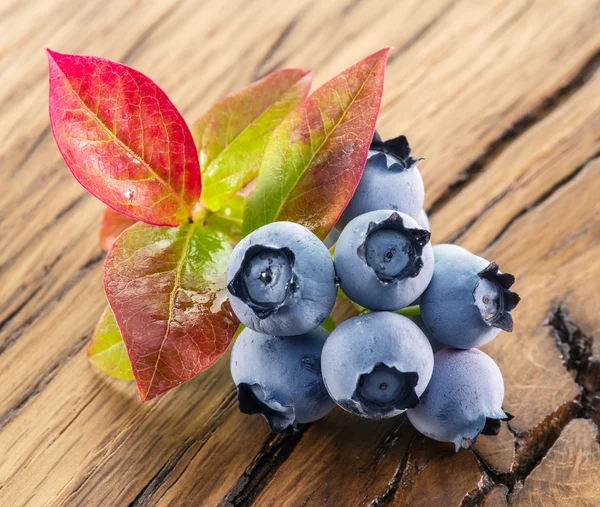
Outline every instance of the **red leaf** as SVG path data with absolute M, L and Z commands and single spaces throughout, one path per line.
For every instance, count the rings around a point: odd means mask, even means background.
M 179 228 L 157 227 L 137 223 L 121 234 L 106 257 L 104 279 L 106 294 L 123 339 L 142 401 L 149 400 L 185 382 L 212 365 L 226 350 L 238 326 L 238 322 L 231 312 L 226 290 L 225 272 L 231 249 L 226 236 L 209 230 L 197 224 L 187 224 Z
M 200 168 L 193 138 L 183 118 L 163 91 L 150 79 L 134 69 L 102 58 L 61 54 L 48 50 L 50 86 L 50 118 L 54 137 L 62 155 L 74 176 L 87 190 L 112 208 L 137 220 L 152 224 L 174 226 L 185 223 L 191 215 L 191 209 L 199 199 L 201 188 Z
M 389 47 L 371 55 L 343 72 L 318 89 L 307 101 L 289 115 L 274 132 L 264 155 L 256 190 L 247 199 L 244 214 L 243 233 L 247 234 L 261 226 L 277 220 L 287 220 L 300 223 L 323 239 L 335 224 L 352 196 L 361 177 L 380 108 L 385 69 Z
M 111 249 L 118 236 L 125 230 L 137 222 L 133 219 L 116 211 L 109 207 L 107 207 L 103 217 L 99 234 L 99 242 L 101 249 L 107 252 Z

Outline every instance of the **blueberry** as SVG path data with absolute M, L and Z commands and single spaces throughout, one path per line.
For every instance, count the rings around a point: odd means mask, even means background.
M 321 374 L 321 353 L 328 334 L 321 326 L 303 335 L 282 337 L 261 334 L 247 328 L 242 331 L 234 344 L 231 359 L 231 373 L 237 388 L 240 411 L 246 414 L 262 414 L 274 432 L 281 432 L 291 428 L 296 430 L 298 424 L 313 422 L 325 416 L 335 405 L 327 393 Z
M 454 259 L 458 257 L 464 256 L 468 257 L 474 255 L 466 249 L 460 246 L 452 244 L 438 244 L 433 246 L 434 259 L 435 263 L 439 262 L 443 260 Z
M 419 227 L 416 221 L 407 215 L 391 210 L 378 210 L 361 215 L 350 222 L 342 232 L 338 240 L 334 256 L 335 268 L 340 281 L 341 288 L 348 297 L 363 307 L 375 310 L 396 310 L 404 307 L 417 299 L 427 286 L 432 276 L 434 264 L 429 232 Z
M 331 333 L 324 346 L 322 356 L 323 379 L 330 395 L 344 410 L 369 419 L 380 419 L 399 415 L 408 408 L 416 406 L 431 377 L 433 365 L 433 354 L 427 339 L 418 327 L 407 317 L 388 312 L 376 312 L 355 317 L 343 322 Z
M 411 156 L 411 150 L 405 136 L 383 142 L 376 132 L 370 148 L 362 177 L 353 196 L 349 202 L 336 227 L 341 229 L 354 218 L 368 212 L 383 209 L 396 210 L 416 218 L 422 210 L 424 201 L 424 188 L 421 176 L 415 164 L 421 159 L 416 159 Z
M 497 264 L 471 254 L 460 253 L 435 263 L 433 276 L 428 286 L 421 296 L 420 303 L 421 315 L 424 322 L 439 342 L 455 348 L 464 349 L 480 346 L 492 340 L 502 330 L 511 332 L 513 328 L 513 321 L 509 312 L 516 307 L 520 299 L 516 293 L 509 290 L 515 280 L 511 274 L 500 272 Z
M 480 433 L 487 435 L 497 435 L 500 429 L 500 420 L 508 420 L 513 417 L 503 410 L 504 386 L 502 375 L 496 363 L 486 354 L 476 349 L 462 350 L 447 348 L 435 353 L 433 374 L 427 388 L 421 397 L 421 404 L 417 407 L 407 411 L 408 418 L 416 429 L 424 435 L 439 441 L 454 443 L 455 449 L 468 448 L 473 444 Z
M 434 336 L 424 323 L 422 317 L 419 315 L 415 316 L 409 317 L 411 321 L 415 323 L 427 338 L 431 346 L 432 350 L 434 354 L 446 346 L 440 343 Z
M 416 219 L 420 227 L 429 231 L 431 231 L 430 225 L 429 218 L 427 214 L 424 209 L 421 209 L 421 210 L 417 216 Z
M 241 322 L 249 328 L 262 333 L 283 336 L 303 334 L 317 327 L 330 313 L 335 302 L 337 291 L 333 261 L 327 248 L 315 235 L 301 225 L 289 222 L 276 222 L 264 226 L 242 239 L 232 252 L 227 271 L 228 290 L 232 308 Z

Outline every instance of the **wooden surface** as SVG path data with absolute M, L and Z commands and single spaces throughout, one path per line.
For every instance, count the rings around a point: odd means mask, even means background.
M 600 7 L 595 0 L 522 0 L 252 1 L 2 0 L 0 14 L 0 505 L 318 505 L 600 505 L 600 451 L 593 421 L 600 423 Z M 434 242 L 457 241 L 514 273 L 522 302 L 515 312 L 515 333 L 501 335 L 485 348 L 504 371 L 507 409 L 517 417 L 495 438 L 482 436 L 472 451 L 453 452 L 450 446 L 419 437 L 404 417 L 375 423 L 355 418 L 339 409 L 296 435 L 273 436 L 260 418 L 239 414 L 226 356 L 206 373 L 159 399 L 141 406 L 134 384 L 105 378 L 87 363 L 84 347 L 105 304 L 101 281 L 103 255 L 97 245 L 97 228 L 104 207 L 75 182 L 57 151 L 48 125 L 45 45 L 59 51 L 98 55 L 124 62 L 148 74 L 164 88 L 191 124 L 220 97 L 279 67 L 294 66 L 315 70 L 317 85 L 369 53 L 388 44 L 396 47 L 389 64 L 379 129 L 385 137 L 406 133 L 417 156 L 421 156 Z M 350 312 L 343 304 L 335 311 L 338 320 Z

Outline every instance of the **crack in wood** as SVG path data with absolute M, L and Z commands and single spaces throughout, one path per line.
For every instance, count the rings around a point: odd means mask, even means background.
M 219 428 L 225 416 L 234 405 L 237 398 L 237 394 L 236 390 L 232 390 L 222 401 L 215 411 L 211 416 L 204 426 L 203 431 L 199 438 L 195 439 L 192 445 L 188 449 L 189 451 L 193 447 L 197 447 L 194 451 L 187 463 L 173 479 L 165 491 L 156 498 L 154 498 L 155 494 L 159 492 L 160 488 L 168 482 L 171 478 L 172 473 L 176 470 L 177 466 L 182 460 L 185 454 L 170 469 L 168 473 L 162 473 L 160 484 L 156 476 L 144 487 L 136 497 L 143 497 L 145 503 L 151 502 L 156 503 L 165 496 L 185 473 L 189 465 L 201 451 Z M 131 505 L 135 505 L 132 501 Z
M 41 289 L 41 287 L 38 287 L 22 302 L 10 313 L 0 322 L 0 333 L 14 320 L 27 305 L 30 301 Z M 3 344 L 0 344 L 0 355 L 3 350 Z M 21 290 L 25 288 L 25 286 L 21 286 Z
M 91 258 L 83 264 L 70 280 L 67 282 L 62 290 L 42 307 L 33 313 L 13 332 L 0 344 L 0 356 L 18 340 L 23 333 L 41 317 L 48 312 L 53 305 L 61 300 L 91 271 L 104 261 L 104 251 Z M 37 291 L 41 290 L 42 286 L 41 284 Z
M 44 127 L 44 128 L 40 134 L 36 138 L 24 155 L 21 160 L 17 163 L 10 176 L 13 177 L 19 173 L 24 167 L 38 149 L 44 142 L 45 140 L 51 132 L 51 128 L 49 124 Z
M 405 452 L 400 463 L 397 468 L 394 474 L 388 483 L 386 490 L 372 501 L 369 507 L 383 507 L 389 505 L 392 501 L 401 483 L 405 471 L 407 467 L 412 445 L 414 438 L 411 438 L 408 444 Z
M 484 484 L 480 485 L 477 492 L 472 492 L 472 496 L 466 495 L 460 507 L 471 507 L 479 504 L 483 499 L 494 487 L 502 485 L 507 487 L 508 493 L 512 492 L 515 483 L 513 474 L 509 473 L 499 473 L 491 468 L 478 452 L 473 449 L 470 449 L 487 479 Z
M 499 241 L 515 222 L 528 213 L 541 205 L 550 198 L 563 187 L 572 181 L 600 156 L 600 151 L 593 155 L 573 171 L 558 181 L 550 188 L 536 199 L 532 202 L 523 208 L 515 215 L 511 219 L 506 222 L 504 226 L 492 240 L 486 245 L 485 249 L 489 248 Z M 477 220 L 476 218 L 467 228 L 473 225 Z M 467 231 L 466 230 L 458 236 L 460 237 Z M 493 204 L 486 206 L 487 210 Z
M 565 368 L 571 373 L 582 392 L 581 400 L 565 403 L 550 414 L 537 426 L 524 434 L 518 434 L 508 422 L 508 427 L 515 439 L 515 448 L 516 460 L 511 471 L 506 474 L 499 474 L 490 468 L 484 458 L 474 451 L 473 453 L 495 485 L 503 485 L 507 487 L 509 497 L 525 480 L 540 463 L 552 448 L 568 423 L 577 418 L 589 418 L 593 415 L 594 403 L 600 399 L 600 364 L 594 360 L 592 353 L 593 338 L 582 331 L 581 327 L 572 320 L 563 304 L 559 303 L 552 308 L 543 324 L 551 328 L 551 334 L 560 353 Z
M 433 215 L 446 205 L 459 192 L 478 177 L 492 161 L 496 159 L 513 141 L 545 118 L 554 110 L 572 96 L 591 79 L 600 66 L 600 50 L 598 48 L 570 80 L 519 118 L 484 149 L 479 156 L 466 166 L 455 178 L 446 189 L 427 209 L 428 215 Z
M 265 76 L 264 68 L 272 59 L 279 50 L 298 24 L 300 17 L 296 14 L 284 28 L 269 48 L 263 57 L 259 62 L 252 74 L 251 81 L 255 81 Z
M 580 328 L 570 317 L 565 307 L 559 302 L 549 313 L 545 325 L 550 327 L 552 336 L 561 356 L 561 360 L 567 371 L 573 375 L 575 381 L 582 391 L 581 410 L 577 417 L 591 418 L 594 413 L 594 407 L 599 406 L 600 394 L 600 363 L 593 356 L 593 350 L 594 338 L 584 333 Z
M 149 501 L 167 479 L 171 473 L 195 443 L 195 440 L 186 440 L 177 450 L 170 460 L 165 463 L 151 479 L 148 483 L 138 494 L 135 498 L 128 506 L 133 507 L 148 505 Z
M 297 446 L 306 430 L 310 427 L 310 424 L 300 426 L 299 431 L 280 434 L 278 435 L 271 433 L 260 451 L 255 457 L 243 474 L 219 503 L 219 507 L 248 506 L 252 504 L 281 466 Z
M 45 388 L 52 380 L 66 363 L 80 352 L 88 342 L 88 333 L 78 339 L 76 343 L 67 354 L 52 364 L 52 366 L 42 374 L 34 385 L 18 399 L 16 403 L 0 417 L 0 430 L 8 426 L 29 403 L 42 392 Z
M 161 13 L 154 22 L 149 25 L 147 29 L 143 31 L 122 57 L 120 62 L 125 63 L 129 62 L 142 46 L 160 26 L 162 26 L 178 9 L 182 5 L 183 1 L 178 1 L 171 4 L 166 12 Z
M 392 63 L 405 53 L 411 48 L 437 25 L 441 19 L 445 17 L 448 12 L 454 7 L 458 0 L 451 0 L 445 4 L 443 8 L 425 25 L 420 30 L 397 49 L 393 51 L 388 59 L 388 65 Z

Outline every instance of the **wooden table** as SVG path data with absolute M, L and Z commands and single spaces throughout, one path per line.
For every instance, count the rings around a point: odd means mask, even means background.
M 600 448 L 592 421 L 600 423 L 600 17 L 597 1 L 419 0 L 251 1 L 3 0 L 0 15 L 0 505 L 251 505 L 475 505 L 600 505 Z M 105 303 L 101 282 L 103 257 L 97 243 L 97 228 L 104 206 L 81 188 L 69 173 L 52 139 L 47 115 L 47 68 L 43 48 L 103 56 L 136 67 L 158 81 L 192 124 L 215 100 L 276 68 L 292 66 L 315 70 L 317 85 L 372 51 L 393 44 L 396 48 L 390 58 L 379 128 L 385 137 L 406 133 L 422 163 L 434 242 L 456 241 L 513 272 L 523 301 L 514 313 L 517 329 L 484 347 L 504 371 L 507 409 L 517 416 L 496 438 L 481 437 L 473 450 L 454 453 L 450 446 L 419 437 L 403 417 L 376 423 L 355 418 L 339 409 L 299 433 L 274 436 L 260 418 L 239 414 L 225 356 L 215 367 L 160 399 L 141 405 L 134 384 L 110 379 L 95 371 L 86 359 L 86 344 Z M 350 310 L 340 305 L 336 311 L 338 320 Z

